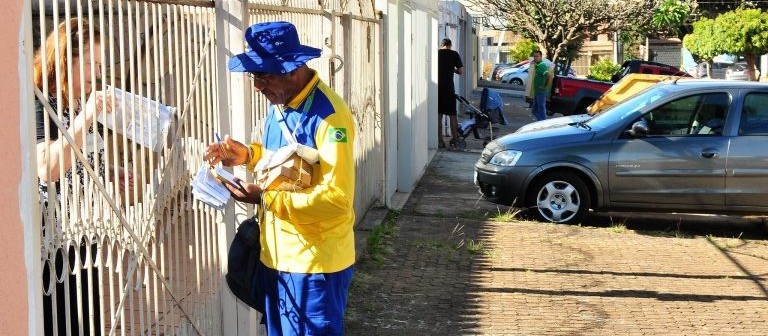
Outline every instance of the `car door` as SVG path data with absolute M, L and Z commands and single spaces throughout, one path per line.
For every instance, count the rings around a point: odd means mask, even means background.
M 723 92 L 690 95 L 668 102 L 645 113 L 638 121 L 643 120 L 648 126 L 648 135 L 632 136 L 624 134 L 614 141 L 609 158 L 609 198 L 612 203 L 630 203 L 680 205 L 711 205 L 724 206 L 725 170 L 729 138 L 722 136 L 722 128 L 725 117 L 730 105 L 730 94 Z
M 726 207 L 751 207 L 762 208 L 764 212 L 768 205 L 765 198 L 768 193 L 768 92 L 750 92 L 745 95 L 742 106 L 737 134 L 732 140 L 728 158 L 726 185 L 727 190 L 726 197 Z

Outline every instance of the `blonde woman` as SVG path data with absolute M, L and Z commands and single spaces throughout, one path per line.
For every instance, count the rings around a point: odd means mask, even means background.
M 46 335 L 53 334 L 54 327 L 60 335 L 67 334 L 67 328 L 73 334 L 100 334 L 99 290 L 98 285 L 99 271 L 89 262 L 91 269 L 78 268 L 75 250 L 67 243 L 63 243 L 60 224 L 61 214 L 48 209 L 49 203 L 53 209 L 59 201 L 60 190 L 66 183 L 71 191 L 83 193 L 72 188 L 76 178 L 82 184 L 87 173 L 84 165 L 90 165 L 101 177 L 116 175 L 122 183 L 127 179 L 129 187 L 133 182 L 129 172 L 121 168 L 116 169 L 117 175 L 105 163 L 104 140 L 95 129 L 94 122 L 100 113 L 110 113 L 113 102 L 105 92 L 93 90 L 101 77 L 101 48 L 98 29 L 89 25 L 88 20 L 72 19 L 63 22 L 47 36 L 44 47 L 38 50 L 34 59 L 34 84 L 44 95 L 55 116 L 51 116 L 41 100 L 36 98 L 37 148 L 37 169 L 41 202 L 45 208 L 43 216 L 43 247 L 44 326 Z M 82 241 L 79 245 L 80 265 L 86 265 L 83 260 L 89 255 L 95 256 L 98 245 Z M 74 147 L 61 133 L 69 133 L 88 161 L 80 162 L 71 152 Z M 80 286 L 81 306 L 78 306 L 77 273 L 80 273 Z M 63 129 L 57 127 L 52 118 L 60 119 Z M 64 204 L 60 210 L 67 213 L 68 209 Z M 65 259 L 70 265 L 64 268 Z M 57 192 L 52 193 L 55 184 Z

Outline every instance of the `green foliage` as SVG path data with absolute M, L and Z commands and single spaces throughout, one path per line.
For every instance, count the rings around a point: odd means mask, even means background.
M 590 67 L 590 73 L 588 77 L 590 79 L 605 81 L 610 81 L 612 76 L 619 70 L 620 70 L 621 66 L 608 59 L 603 59 Z
M 715 36 L 718 29 L 715 20 L 703 18 L 693 24 L 693 33 L 686 35 L 683 40 L 683 45 L 693 54 L 704 60 L 709 60 L 722 53 L 720 46 L 715 41 Z
M 719 43 L 723 53 L 739 55 L 756 54 L 763 54 L 768 53 L 768 13 L 758 9 L 742 9 L 744 8 L 720 14 L 715 20 L 719 35 L 714 38 Z
M 662 0 L 655 9 L 651 18 L 652 27 L 664 33 L 677 36 L 681 31 L 684 24 L 690 15 L 692 10 L 690 0 Z
M 539 50 L 538 45 L 527 39 L 523 39 L 516 44 L 515 48 L 511 51 L 510 55 L 516 62 L 522 61 L 528 59 L 533 51 Z
M 760 9 L 739 8 L 719 15 L 714 19 L 703 18 L 693 24 L 693 33 L 686 35 L 682 44 L 695 55 L 704 60 L 709 61 L 716 56 L 722 54 L 731 54 L 745 57 L 749 70 L 755 67 L 756 55 L 768 53 L 768 13 Z M 754 78 L 754 73 L 750 70 L 750 77 Z

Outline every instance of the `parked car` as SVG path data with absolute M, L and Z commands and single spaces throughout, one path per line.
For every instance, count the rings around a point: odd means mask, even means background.
M 500 70 L 497 74 L 497 79 L 500 80 L 507 74 L 509 73 L 521 71 L 523 69 L 527 69 L 529 65 L 530 60 L 526 60 L 517 63 L 509 67 L 504 68 Z
M 508 83 L 518 85 L 524 85 L 527 81 L 529 74 L 530 66 L 530 62 L 516 69 L 511 70 L 513 71 L 507 70 L 500 79 L 504 83 Z M 556 65 L 547 59 L 543 59 L 547 66 L 551 68 Z M 575 78 L 575 72 L 570 67 L 569 77 L 572 73 Z
M 582 114 L 587 112 L 587 108 L 602 97 L 604 93 L 613 87 L 615 83 L 619 82 L 626 76 L 630 74 L 664 75 L 671 76 L 691 76 L 676 67 L 660 63 L 638 60 L 633 60 L 629 61 L 625 61 L 622 66 L 612 77 L 612 81 L 600 81 L 582 78 L 573 78 L 559 75 L 554 77 L 553 81 L 552 92 L 548 106 L 548 114 L 552 115 L 557 113 L 567 116 L 575 114 Z
M 758 215 L 768 214 L 768 204 L 764 200 L 768 190 L 768 122 L 768 85 L 753 82 L 701 80 L 672 81 L 661 82 L 586 121 L 527 132 L 512 133 L 490 142 L 475 165 L 475 182 L 483 196 L 494 202 L 522 207 L 542 221 L 561 223 L 577 223 L 590 211 L 639 211 Z
M 500 82 L 507 83 L 518 85 L 523 85 L 528 77 L 528 71 L 530 66 L 530 62 L 520 67 L 506 71 L 500 78 Z
M 495 63 L 491 68 L 490 72 L 489 72 L 487 80 L 497 80 L 496 74 L 497 75 L 499 71 L 503 70 L 503 69 L 511 67 L 511 64 L 505 63 Z
M 711 71 L 711 76 L 708 76 L 707 71 L 708 63 L 704 62 L 700 63 L 697 73 L 697 78 L 725 79 L 727 69 L 735 63 L 729 62 L 719 62 L 712 62 Z
M 725 79 L 730 80 L 750 80 L 747 73 L 747 62 L 738 62 L 731 65 L 726 68 Z M 759 78 L 759 74 L 760 74 L 759 70 L 755 69 L 755 78 Z
M 687 72 L 678 68 L 678 67 L 656 62 L 639 60 L 630 60 L 624 62 L 619 70 L 612 76 L 611 81 L 615 84 L 628 74 L 633 73 L 680 76 L 690 76 Z

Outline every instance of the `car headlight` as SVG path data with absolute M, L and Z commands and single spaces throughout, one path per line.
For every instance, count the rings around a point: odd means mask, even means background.
M 506 150 L 499 152 L 494 155 L 488 163 L 501 166 L 514 166 L 521 156 L 523 152 L 515 150 Z

